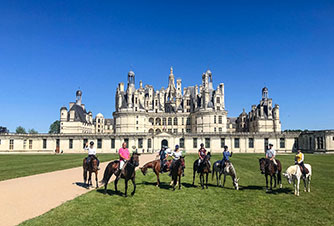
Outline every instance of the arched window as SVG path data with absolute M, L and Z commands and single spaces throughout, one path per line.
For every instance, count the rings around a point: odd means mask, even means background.
M 160 118 L 156 118 L 156 125 L 161 125 L 161 119 Z
M 147 147 L 148 149 L 152 147 L 152 140 L 149 138 L 147 141 Z
M 178 124 L 178 120 L 175 116 L 174 121 L 174 125 L 177 125 Z
M 156 129 L 156 133 L 161 133 L 161 130 L 160 129 Z
M 153 118 L 149 118 L 149 123 L 150 121 L 151 125 L 154 125 L 154 119 Z
M 172 125 L 172 118 L 168 118 L 168 125 Z
M 163 120 L 162 125 L 166 125 L 166 118 L 163 118 Z
M 153 129 L 149 129 L 149 133 L 153 134 L 154 132 L 154 130 Z

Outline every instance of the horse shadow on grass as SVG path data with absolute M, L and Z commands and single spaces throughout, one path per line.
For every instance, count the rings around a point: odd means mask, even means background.
M 285 194 L 289 194 L 293 191 L 289 188 L 274 188 L 273 190 L 269 190 L 269 191 L 265 193 L 269 194 L 273 194 L 275 195 L 285 193 Z M 254 185 L 244 186 L 240 185 L 239 188 L 239 190 L 261 190 L 265 191 L 266 187 L 264 186 L 258 186 Z
M 107 189 L 106 194 L 104 190 L 105 189 L 99 189 L 96 191 L 102 194 L 111 196 L 116 195 L 123 197 L 124 195 L 124 193 L 120 191 L 118 191 L 116 192 L 115 190 Z
M 167 183 L 164 182 L 160 182 L 159 188 L 169 190 L 171 188 L 173 187 L 171 186 Z M 155 182 L 150 182 L 144 181 L 140 183 L 135 184 L 138 185 L 146 185 L 151 186 L 155 186 L 158 184 Z

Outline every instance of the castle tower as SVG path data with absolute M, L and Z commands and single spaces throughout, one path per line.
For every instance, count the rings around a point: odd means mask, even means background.
M 266 87 L 265 86 L 262 90 L 262 99 L 264 100 L 268 99 L 268 88 Z
M 81 106 L 82 102 L 82 91 L 81 90 L 77 90 L 76 93 L 76 104 L 80 106 Z

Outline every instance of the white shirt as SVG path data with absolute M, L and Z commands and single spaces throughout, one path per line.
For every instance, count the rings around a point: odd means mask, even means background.
M 179 160 L 182 155 L 182 152 L 181 151 L 175 152 L 175 150 L 172 154 L 173 159 L 175 160 Z
M 88 155 L 96 155 L 96 148 L 95 147 L 91 148 L 89 147 L 84 148 L 87 150 L 88 150 Z
M 268 149 L 266 153 L 268 156 L 268 158 L 273 158 L 271 157 L 276 156 L 276 151 L 272 148 L 273 149 Z

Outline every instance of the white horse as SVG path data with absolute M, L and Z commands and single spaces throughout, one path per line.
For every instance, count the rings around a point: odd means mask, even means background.
M 237 175 L 234 167 L 232 163 L 230 162 L 226 162 L 226 167 L 225 165 L 224 171 L 221 171 L 221 167 L 222 167 L 220 164 L 221 161 L 216 161 L 213 165 L 212 175 L 212 179 L 214 178 L 214 174 L 216 174 L 217 184 L 217 186 L 222 186 L 222 187 L 224 187 L 226 179 L 226 176 L 229 175 L 231 176 L 233 185 L 236 190 L 239 190 L 239 186 L 238 184 L 239 178 L 237 178 Z M 223 185 L 222 185 L 221 180 L 221 175 L 224 174 L 224 178 Z M 218 175 L 218 171 L 219 173 L 219 178 Z M 219 185 L 218 185 L 218 181 L 219 181 Z
M 289 167 L 286 171 L 286 173 L 283 173 L 283 176 L 286 177 L 290 185 L 293 182 L 295 190 L 294 193 L 297 196 L 299 196 L 299 191 L 300 179 L 302 178 L 304 182 L 304 191 L 306 192 L 310 192 L 310 186 L 312 171 L 311 165 L 309 164 L 304 164 L 306 169 L 308 169 L 309 173 L 308 173 L 305 178 L 302 173 L 299 165 L 294 165 Z M 296 182 L 297 179 L 297 184 Z

